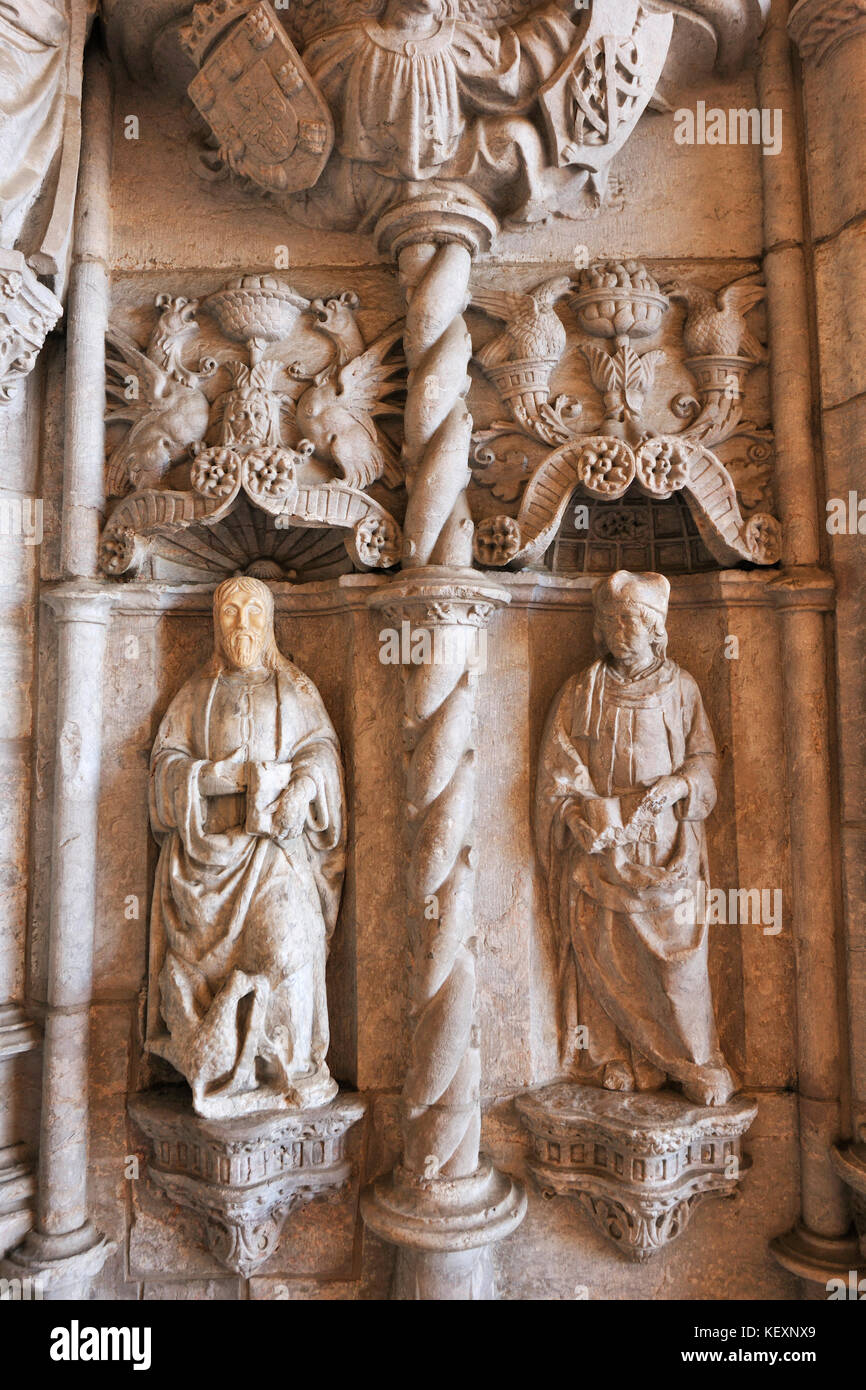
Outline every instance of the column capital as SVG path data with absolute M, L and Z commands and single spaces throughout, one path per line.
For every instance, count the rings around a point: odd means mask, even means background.
M 817 567 L 805 566 L 795 566 L 778 571 L 778 575 L 768 584 L 768 591 L 778 608 L 828 612 L 834 610 L 836 597 L 834 578 L 830 572 Z
M 854 35 L 866 30 L 866 0 L 798 0 L 792 11 L 788 23 L 789 34 L 797 46 L 804 64 L 817 66 L 835 48 Z
M 427 566 L 404 572 L 387 587 L 376 591 L 370 598 L 370 607 L 383 611 L 390 620 L 397 622 L 405 620 L 426 626 L 463 626 L 484 627 L 496 609 L 511 603 L 511 593 L 494 580 L 479 571 Z
M 114 600 L 114 590 L 98 583 L 78 582 L 72 581 L 43 592 L 42 599 L 52 610 L 59 622 L 85 622 L 106 625 L 109 621 Z

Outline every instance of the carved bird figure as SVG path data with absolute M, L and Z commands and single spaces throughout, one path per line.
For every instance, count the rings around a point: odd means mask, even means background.
M 758 362 L 766 360 L 766 350 L 746 324 L 744 315 L 765 296 L 766 287 L 741 279 L 716 292 L 697 286 L 673 286 L 666 290 L 669 299 L 685 304 L 686 315 L 683 327 L 683 341 L 689 356 L 743 356 Z
M 389 486 L 396 486 L 401 477 L 395 451 L 389 440 L 377 430 L 373 418 L 386 414 L 399 414 L 399 408 L 386 402 L 388 395 L 400 386 L 392 377 L 405 366 L 402 358 L 385 360 L 404 330 L 401 324 L 392 327 L 360 354 L 340 365 L 339 354 L 326 370 L 316 375 L 295 404 L 295 422 L 302 438 L 309 439 L 319 457 L 335 466 L 342 478 L 352 486 L 362 488 L 383 476 Z
M 146 351 L 148 358 L 177 380 L 187 385 L 196 386 L 200 376 L 207 373 L 190 371 L 181 360 L 182 347 L 185 341 L 196 336 L 200 330 L 195 316 L 200 301 L 163 293 L 157 296 L 155 303 L 161 312 L 149 339 Z
M 184 457 L 189 445 L 202 439 L 208 427 L 209 403 L 202 389 L 175 378 L 172 373 L 149 358 L 127 335 L 112 328 L 107 335 L 109 343 L 117 350 L 119 357 L 106 359 L 119 384 L 108 382 L 107 393 L 112 404 L 107 415 L 108 422 L 129 421 L 131 426 L 127 435 L 113 451 L 108 462 L 106 483 L 108 495 L 121 496 L 130 491 L 156 487 L 169 467 Z
M 321 333 L 331 338 L 336 348 L 335 365 L 341 367 L 364 352 L 365 344 L 355 318 L 355 312 L 359 307 L 360 301 L 353 291 L 345 291 L 339 295 L 328 299 L 318 298 L 311 301 L 310 308 L 316 319 L 315 328 Z
M 566 332 L 553 306 L 572 289 L 568 276 L 560 275 L 547 280 L 529 292 L 510 292 L 482 291 L 473 295 L 472 304 L 490 316 L 502 320 L 507 327 L 475 354 L 480 364 L 486 369 L 526 360 L 558 362 L 566 346 Z

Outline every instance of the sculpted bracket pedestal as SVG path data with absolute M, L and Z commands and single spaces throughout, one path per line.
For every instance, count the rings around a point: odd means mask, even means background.
M 203 1223 L 208 1248 L 227 1269 L 248 1278 L 276 1249 L 286 1217 L 294 1210 L 314 1200 L 335 1201 L 351 1181 L 353 1164 L 345 1155 L 345 1133 L 364 1116 L 366 1104 L 358 1095 L 342 1094 L 328 1105 L 310 1111 L 274 1112 L 251 1118 L 216 1121 L 194 1115 L 188 1098 L 180 1088 L 167 1088 L 133 1098 L 129 1112 L 150 1143 L 147 1171 L 150 1182 L 170 1200 L 193 1212 Z
M 629 1260 L 645 1261 L 683 1233 L 696 1206 L 708 1195 L 733 1196 L 745 1164 L 740 1141 L 757 1115 L 757 1104 L 741 1095 L 723 1106 L 700 1107 L 671 1092 L 625 1093 L 576 1084 L 557 1083 L 517 1099 L 516 1105 L 534 1143 L 529 1168 L 544 1196 L 575 1196 L 596 1225 Z

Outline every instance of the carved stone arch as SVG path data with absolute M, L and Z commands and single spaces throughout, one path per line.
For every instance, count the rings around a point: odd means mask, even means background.
M 140 569 L 152 546 L 162 537 L 174 537 L 194 525 L 213 526 L 231 513 L 245 494 L 237 474 L 227 472 L 216 495 L 204 497 L 198 492 L 170 492 L 154 489 L 131 494 L 119 502 L 107 523 L 101 542 L 101 567 L 107 575 L 132 577 Z M 335 481 L 327 484 L 299 484 L 281 504 L 273 500 L 265 508 L 259 495 L 250 500 L 272 519 L 276 529 L 303 528 L 338 529 L 346 533 L 344 543 L 354 565 L 360 569 L 387 568 L 396 563 L 400 553 L 401 533 L 398 524 L 384 507 L 361 490 Z
M 706 447 L 686 437 L 660 436 L 648 440 L 633 451 L 625 442 L 612 436 L 585 436 L 551 453 L 534 473 L 525 490 L 518 517 L 492 517 L 479 524 L 475 546 L 476 557 L 483 565 L 519 568 L 539 563 L 558 529 L 575 488 L 581 488 L 586 495 L 609 500 L 621 497 L 633 483 L 650 496 L 663 501 L 682 489 L 706 547 L 722 566 L 746 562 L 763 565 L 773 564 L 779 559 L 780 531 L 775 519 L 760 512 L 743 519 L 732 479 L 720 459 Z

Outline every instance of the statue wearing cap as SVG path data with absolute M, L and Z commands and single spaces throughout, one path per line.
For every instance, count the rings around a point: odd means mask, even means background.
M 653 1090 L 675 1080 L 688 1098 L 702 1105 L 725 1104 L 737 1086 L 720 1050 L 708 976 L 706 923 L 682 904 L 707 901 L 696 886 L 709 880 L 704 822 L 716 803 L 716 747 L 695 680 L 667 656 L 666 618 L 670 586 L 664 575 L 617 572 L 597 586 L 594 594 L 595 638 L 600 658 L 565 684 L 551 709 L 542 744 L 536 798 L 536 843 L 548 880 L 551 915 L 559 936 L 559 982 L 565 1061 L 577 1078 L 616 1091 Z

